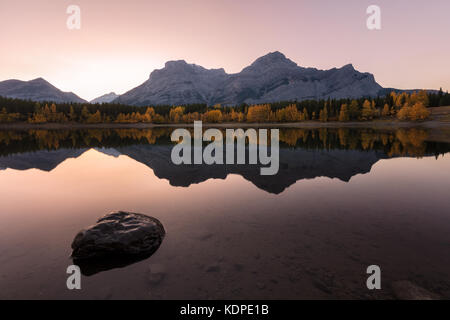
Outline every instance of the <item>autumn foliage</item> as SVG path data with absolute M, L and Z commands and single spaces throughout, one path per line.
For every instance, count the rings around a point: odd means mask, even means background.
M 132 123 L 174 124 L 191 123 L 198 120 L 208 123 L 270 123 L 287 123 L 307 121 L 319 121 L 323 122 L 336 121 L 344 122 L 351 121 L 369 121 L 377 119 L 397 119 L 401 121 L 424 121 L 431 115 L 427 107 L 445 103 L 450 95 L 439 92 L 438 94 L 420 91 L 410 93 L 404 92 L 400 93 L 392 92 L 384 97 L 355 99 L 345 99 L 311 100 L 296 102 L 280 102 L 263 104 L 231 106 L 197 104 L 180 106 L 153 106 L 141 107 L 121 105 L 105 104 L 101 105 L 40 103 L 0 97 L 0 123 L 26 121 L 33 124 L 54 123 L 84 123 L 88 124 L 111 123 L 127 124 Z

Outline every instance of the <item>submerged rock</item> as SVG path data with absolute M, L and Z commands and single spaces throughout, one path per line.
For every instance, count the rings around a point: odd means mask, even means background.
M 439 299 L 439 296 L 409 281 L 404 280 L 400 281 L 393 282 L 391 286 L 397 299 L 404 300 L 435 300 Z
M 163 225 L 155 218 L 141 214 L 120 211 L 108 214 L 98 220 L 96 224 L 86 229 L 80 231 L 76 236 L 71 246 L 73 250 L 72 257 L 77 260 L 84 259 L 120 257 L 127 258 L 135 256 L 148 256 L 154 253 L 159 247 L 165 235 L 165 231 Z

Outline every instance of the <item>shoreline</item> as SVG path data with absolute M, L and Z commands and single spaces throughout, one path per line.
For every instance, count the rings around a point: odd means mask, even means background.
M 252 127 L 261 128 L 303 128 L 307 129 L 318 128 L 369 128 L 384 129 L 407 128 L 417 127 L 426 128 L 450 128 L 450 122 L 444 122 L 436 120 L 430 120 L 419 122 L 380 120 L 360 122 L 355 121 L 347 122 L 329 122 L 309 121 L 285 123 L 249 123 L 245 122 L 241 123 L 202 123 L 202 127 L 233 128 L 248 128 Z M 178 128 L 193 127 L 193 123 L 165 124 L 143 123 L 103 123 L 95 124 L 73 123 L 55 123 L 33 124 L 22 122 L 18 123 L 4 123 L 0 124 L 0 130 L 12 130 L 49 129 L 47 130 L 58 129 L 140 129 L 163 128 Z

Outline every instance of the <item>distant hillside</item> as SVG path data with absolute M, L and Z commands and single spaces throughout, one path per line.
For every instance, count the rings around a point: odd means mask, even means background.
M 83 103 L 87 102 L 71 92 L 64 92 L 55 87 L 45 80 L 41 78 L 38 78 L 30 81 L 8 80 L 0 82 L 0 96 L 19 99 L 37 101 L 52 101 L 58 103 L 70 102 L 77 103 Z
M 106 103 L 110 103 L 119 97 L 119 95 L 118 95 L 113 92 L 111 92 L 111 93 L 103 95 L 90 101 L 91 104 L 95 104 L 97 103 L 101 104 Z

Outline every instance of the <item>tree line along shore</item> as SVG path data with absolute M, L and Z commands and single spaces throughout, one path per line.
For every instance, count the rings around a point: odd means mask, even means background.
M 182 124 L 200 120 L 206 123 L 290 123 L 306 121 L 334 122 L 365 121 L 371 121 L 375 119 L 410 121 L 422 121 L 428 119 L 430 115 L 429 108 L 450 105 L 450 94 L 441 90 L 437 92 L 429 92 L 422 90 L 410 93 L 406 92 L 397 93 L 393 91 L 385 96 L 373 98 L 347 99 L 331 99 L 298 101 L 286 101 L 262 104 L 231 106 L 196 104 L 180 106 L 147 106 L 141 107 L 110 103 L 106 104 L 80 104 L 41 102 L 0 97 L 0 123 L 20 123 L 37 124 L 60 123 L 103 124 L 151 123 L 156 124 Z

